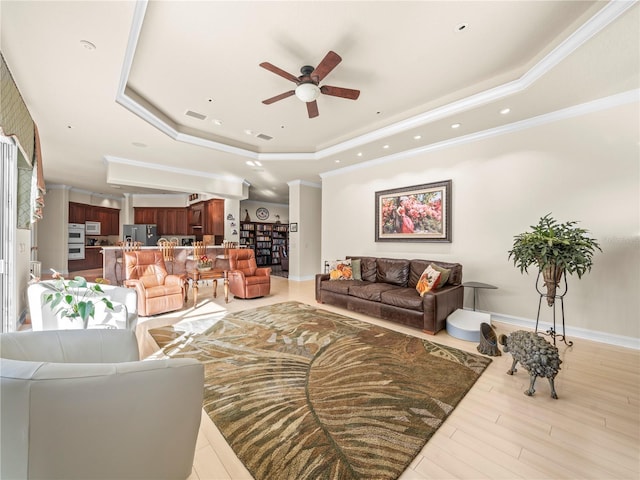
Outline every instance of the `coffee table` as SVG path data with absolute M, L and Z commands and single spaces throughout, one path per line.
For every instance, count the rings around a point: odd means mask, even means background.
M 228 291 L 229 293 L 227 270 L 214 269 L 206 271 L 201 271 L 196 269 L 191 271 L 187 272 L 187 278 L 192 280 L 191 281 L 194 294 L 194 309 L 197 305 L 198 295 L 198 284 L 199 280 L 213 280 L 213 297 L 217 298 L 217 283 L 218 279 L 223 279 L 225 303 L 228 303 Z

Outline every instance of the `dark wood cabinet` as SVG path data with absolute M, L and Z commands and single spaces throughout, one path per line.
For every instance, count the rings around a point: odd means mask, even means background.
M 86 205 L 72 202 L 69 202 L 69 223 L 73 223 L 84 224 L 86 220 L 85 215 L 86 209 Z
M 214 199 L 207 201 L 199 202 L 187 207 L 134 207 L 134 223 L 141 224 L 156 224 L 158 235 L 162 236 L 181 235 L 194 235 L 198 237 L 205 235 L 224 236 L 224 199 Z
M 89 221 L 101 222 L 101 235 L 119 235 L 119 218 L 120 210 L 112 208 L 69 202 L 69 223 L 76 223 L 83 224 Z
M 85 269 L 93 269 L 102 268 L 103 264 L 103 256 L 101 252 L 101 248 L 85 248 Z
M 85 222 L 88 221 L 92 221 L 99 222 L 100 220 L 100 213 L 101 209 L 102 208 L 89 205 L 87 205 L 85 211 Z
M 206 202 L 205 213 L 206 211 L 204 226 L 204 231 L 205 235 L 224 236 L 224 200 L 213 199 Z

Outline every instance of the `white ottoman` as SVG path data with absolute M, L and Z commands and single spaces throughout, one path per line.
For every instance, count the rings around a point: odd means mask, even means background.
M 481 323 L 491 324 L 491 319 L 490 314 L 471 310 L 458 309 L 447 317 L 446 326 L 447 332 L 452 336 L 459 339 L 472 342 L 480 342 L 480 327 Z

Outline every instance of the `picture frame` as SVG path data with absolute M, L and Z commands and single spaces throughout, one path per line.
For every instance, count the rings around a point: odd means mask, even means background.
M 375 192 L 375 242 L 451 242 L 451 198 L 452 180 L 436 182 Z
M 289 231 L 292 232 L 297 232 L 298 230 L 298 224 L 296 223 L 290 223 L 289 227 Z

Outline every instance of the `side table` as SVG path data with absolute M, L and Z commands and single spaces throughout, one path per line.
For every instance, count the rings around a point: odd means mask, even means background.
M 192 286 L 194 294 L 194 309 L 197 305 L 198 293 L 198 284 L 199 280 L 213 280 L 213 298 L 217 297 L 217 279 L 223 279 L 225 303 L 228 303 L 228 294 L 229 290 L 228 285 L 228 279 L 227 270 L 222 270 L 214 269 L 207 271 L 200 271 L 196 269 L 191 271 L 187 272 L 187 278 L 192 280 Z
M 454 337 L 462 340 L 476 342 L 480 342 L 480 331 L 482 323 L 491 324 L 490 314 L 476 311 L 476 305 L 477 289 L 497 289 L 496 286 L 478 282 L 464 282 L 462 286 L 474 289 L 474 294 L 473 311 L 462 309 L 458 309 L 448 316 L 446 322 L 446 328 L 448 333 Z
M 466 288 L 473 288 L 473 311 L 476 311 L 477 289 L 497 289 L 498 287 L 489 284 L 478 282 L 470 281 L 472 282 L 465 282 L 461 285 Z

